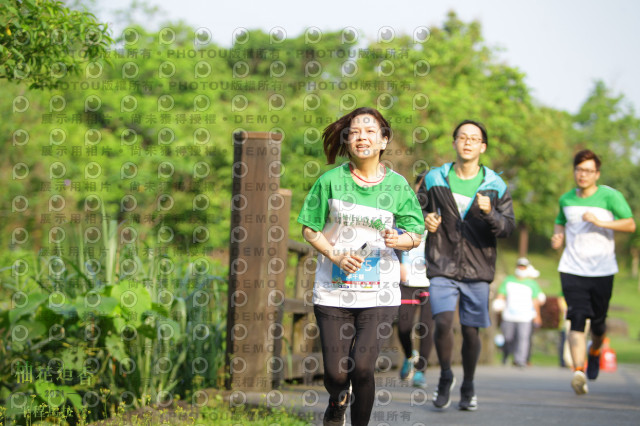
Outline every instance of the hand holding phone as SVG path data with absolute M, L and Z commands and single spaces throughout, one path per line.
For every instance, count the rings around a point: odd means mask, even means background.
M 365 259 L 371 254 L 373 249 L 371 247 L 366 241 L 355 253 L 357 255 Z

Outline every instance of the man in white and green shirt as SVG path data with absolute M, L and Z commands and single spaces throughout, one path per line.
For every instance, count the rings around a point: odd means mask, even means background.
M 618 272 L 615 254 L 614 231 L 634 232 L 636 228 L 630 207 L 620 192 L 607 186 L 597 185 L 600 174 L 601 161 L 591 150 L 584 150 L 577 153 L 574 159 L 574 177 L 577 187 L 560 197 L 560 210 L 556 219 L 551 244 L 554 249 L 559 249 L 566 238 L 566 243 L 558 269 L 560 273 L 562 288 L 568 306 L 567 317 L 571 322 L 569 342 L 574 368 L 574 373 L 571 384 L 575 392 L 580 395 L 588 392 L 586 379 L 596 380 L 599 370 L 600 348 L 605 337 L 606 327 L 605 322 L 612 291 L 614 274 Z M 591 321 L 591 331 L 592 343 L 589 352 L 586 376 L 583 368 L 586 349 L 585 322 L 588 317 Z

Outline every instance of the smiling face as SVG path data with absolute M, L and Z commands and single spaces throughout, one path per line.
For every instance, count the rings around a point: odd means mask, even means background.
M 465 124 L 458 129 L 455 140 L 453 142 L 453 146 L 457 154 L 457 161 L 462 162 L 469 162 L 478 161 L 480 154 L 485 152 L 487 145 L 483 141 L 483 136 L 480 128 L 472 124 Z
M 350 157 L 355 160 L 366 160 L 374 158 L 377 160 L 379 159 L 380 151 L 385 149 L 388 142 L 388 138 L 382 136 L 382 132 L 379 123 L 373 115 L 368 114 L 356 115 L 352 120 L 348 130 L 347 147 Z

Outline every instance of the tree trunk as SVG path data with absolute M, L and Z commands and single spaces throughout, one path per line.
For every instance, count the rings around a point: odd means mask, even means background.
M 639 248 L 633 247 L 630 251 L 632 258 L 631 272 L 633 278 L 638 278 L 638 292 L 640 292 L 640 276 L 639 272 L 640 260 L 640 250 Z
M 518 251 L 519 257 L 526 257 L 528 252 L 528 245 L 529 239 L 528 228 L 526 224 L 522 223 L 519 226 L 519 238 Z

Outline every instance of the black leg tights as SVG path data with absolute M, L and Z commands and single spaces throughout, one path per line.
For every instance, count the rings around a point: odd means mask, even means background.
M 479 337 L 479 330 L 477 327 L 473 327 L 462 325 L 461 327 L 463 340 L 462 347 L 462 360 L 464 376 L 463 385 L 472 383 L 474 378 L 475 371 L 481 348 L 481 341 Z
M 451 366 L 452 355 L 454 342 L 453 333 L 453 325 L 454 311 L 448 311 L 435 315 L 435 341 L 436 349 L 442 372 L 446 372 L 447 376 Z M 479 328 L 462 325 L 461 328 L 463 341 L 462 346 L 462 360 L 464 375 L 463 384 L 473 382 L 475 371 L 481 348 L 481 342 L 479 336 Z
M 442 372 L 449 371 L 451 367 L 452 353 L 454 341 L 453 330 L 453 323 L 454 311 L 446 311 L 438 314 L 434 316 L 435 327 L 434 340 L 437 354 L 441 369 Z
M 414 327 L 419 343 L 419 357 L 414 367 L 419 371 L 426 371 L 427 363 L 433 344 L 433 334 L 434 322 L 432 316 L 430 303 L 426 294 L 426 289 L 415 288 L 410 296 L 406 288 L 408 287 L 402 287 L 403 295 L 403 299 L 419 300 L 419 304 L 411 304 L 413 303 L 402 304 L 399 309 L 397 326 L 399 340 L 406 358 L 410 358 L 412 354 L 412 343 L 411 334 Z M 419 315 L 418 322 L 414 323 L 415 312 L 419 308 Z M 425 295 L 415 296 L 414 293 L 425 293 Z
M 392 333 L 392 322 L 398 311 L 398 307 L 342 308 L 314 305 L 314 311 L 319 329 L 323 355 L 324 375 L 324 383 L 332 401 L 342 401 L 351 384 L 353 399 L 351 407 L 351 422 L 353 426 L 368 425 L 375 399 L 375 384 L 374 375 L 376 362 L 384 337 Z
M 399 307 L 397 327 L 399 340 L 406 358 L 410 358 L 412 353 L 412 343 L 411 334 L 414 322 L 413 321 L 417 305 L 409 304 L 404 304 Z
M 419 344 L 419 349 L 420 357 L 415 367 L 419 371 L 424 371 L 427 366 L 427 362 L 430 355 L 433 344 L 434 322 L 432 316 L 430 303 L 426 298 L 421 301 L 419 322 L 416 326 L 416 332 L 419 337 L 420 335 Z

